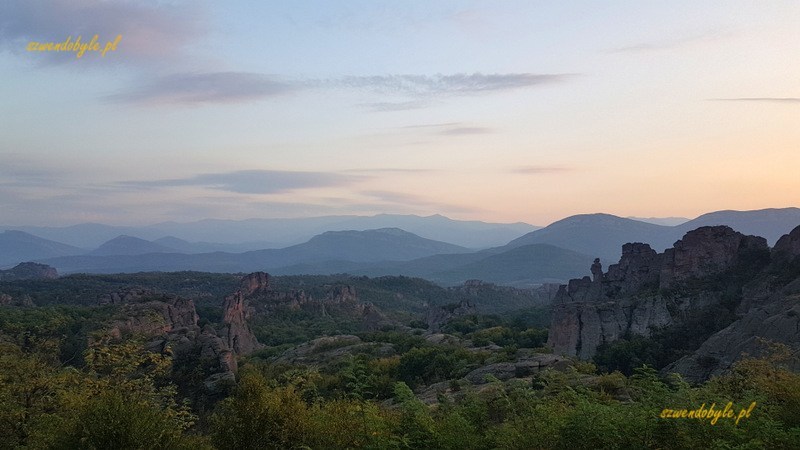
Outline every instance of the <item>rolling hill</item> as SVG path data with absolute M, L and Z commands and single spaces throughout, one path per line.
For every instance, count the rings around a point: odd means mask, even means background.
M 534 231 L 512 241 L 504 247 L 508 249 L 533 244 L 547 244 L 595 257 L 600 257 L 605 265 L 615 262 L 619 259 L 621 246 L 628 242 L 645 242 L 658 251 L 662 251 L 676 240 L 680 238 L 681 232 L 673 227 L 662 226 L 619 217 L 608 214 L 583 214 L 565 218 L 539 230 Z
M 134 237 L 125 235 L 121 235 L 104 243 L 94 250 L 88 253 L 88 255 L 97 256 L 126 255 L 137 255 L 151 253 L 178 253 L 178 250 L 157 243 Z
M 126 235 L 152 241 L 166 236 L 193 243 L 213 243 L 217 251 L 242 251 L 281 248 L 306 242 L 312 237 L 328 231 L 364 230 L 386 228 L 399 228 L 428 239 L 443 241 L 469 248 L 486 248 L 501 245 L 539 227 L 523 223 L 497 223 L 457 220 L 438 215 L 425 216 L 390 214 L 381 214 L 372 216 L 360 216 L 350 215 L 303 218 L 250 219 L 238 220 L 206 219 L 187 223 L 167 222 L 144 226 L 115 226 L 91 223 L 60 227 L 0 227 L 0 229 L 18 229 L 48 239 L 83 248 L 94 248 L 119 235 Z M 225 249 L 224 244 L 234 244 L 238 247 Z
M 62 273 L 86 272 L 97 273 L 193 270 L 216 272 L 244 272 L 325 261 L 338 260 L 360 263 L 386 260 L 403 261 L 443 253 L 469 252 L 465 248 L 420 237 L 402 230 L 390 228 L 377 230 L 329 232 L 316 236 L 305 243 L 281 249 L 270 249 L 236 253 L 219 252 L 195 254 L 166 253 L 161 251 L 142 254 L 133 253 L 112 255 L 94 254 L 46 259 L 47 263 L 55 267 Z M 144 246 L 141 242 L 126 239 L 125 242 L 135 242 Z
M 607 214 L 586 214 L 571 216 L 529 233 L 510 242 L 506 248 L 530 244 L 544 243 L 596 257 L 600 257 L 604 265 L 617 262 L 622 244 L 630 242 L 642 242 L 650 244 L 658 253 L 671 246 L 687 232 L 703 226 L 726 225 L 742 233 L 765 237 L 771 246 L 782 236 L 800 224 L 800 208 L 783 208 L 748 211 L 721 211 L 709 213 L 676 226 L 667 226 L 654 224 Z
M 57 242 L 41 238 L 22 231 L 8 230 L 0 233 L 0 267 L 13 266 L 19 263 L 24 262 L 47 258 L 70 255 L 77 255 L 85 252 L 85 250 Z

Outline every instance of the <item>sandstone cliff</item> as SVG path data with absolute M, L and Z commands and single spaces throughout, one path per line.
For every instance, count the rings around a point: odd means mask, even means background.
M 349 285 L 327 285 L 315 288 L 313 294 L 301 289 L 292 289 L 284 290 L 272 285 L 271 278 L 267 273 L 259 272 L 248 275 L 243 279 L 241 291 L 244 299 L 248 301 L 250 306 L 245 309 L 245 314 L 274 314 L 283 311 L 302 311 L 314 316 L 324 317 L 332 316 L 361 321 L 366 329 L 377 329 L 390 322 L 380 310 L 370 302 L 364 302 L 360 300 L 355 288 Z M 231 299 L 234 304 L 236 299 Z
M 765 239 L 759 237 L 743 235 L 726 226 L 700 227 L 689 232 L 670 249 L 661 254 L 656 253 L 648 244 L 632 243 L 624 245 L 619 263 L 610 266 L 604 274 L 597 260 L 592 268 L 593 278 L 574 279 L 560 287 L 553 304 L 553 316 L 549 334 L 548 343 L 556 353 L 588 359 L 594 355 L 598 346 L 632 334 L 649 337 L 654 330 L 680 323 L 687 317 L 709 306 L 722 301 L 723 293 L 712 289 L 704 290 L 703 282 L 750 263 L 754 255 L 762 255 L 769 250 Z
M 254 335 L 247 322 L 247 318 L 251 315 L 246 303 L 245 297 L 241 290 L 237 292 L 225 298 L 223 305 L 223 326 L 221 334 L 226 341 L 228 347 L 237 354 L 241 355 L 248 354 L 261 347 Z
M 138 288 L 132 288 L 121 291 L 105 294 L 98 300 L 101 305 L 119 305 L 119 310 L 114 320 L 105 327 L 103 331 L 91 337 L 89 345 L 135 337 L 147 339 L 146 350 L 171 355 L 176 362 L 187 361 L 193 365 L 201 365 L 206 372 L 205 388 L 212 393 L 220 390 L 224 386 L 234 382 L 237 364 L 234 354 L 226 341 L 209 324 L 201 329 L 198 324 L 198 317 L 193 301 L 171 294 L 161 294 L 150 290 Z
M 800 225 L 788 234 L 780 238 L 771 252 L 771 264 L 764 272 L 744 286 L 742 302 L 739 309 L 742 317 L 705 341 L 696 352 L 677 361 L 666 368 L 665 372 L 678 372 L 690 381 L 699 382 L 724 372 L 744 355 L 761 356 L 768 352 L 772 342 L 787 345 L 793 357 L 788 362 L 790 369 L 800 370 Z
M 477 311 L 474 305 L 467 301 L 462 301 L 456 304 L 447 305 L 429 308 L 429 309 L 426 315 L 426 322 L 428 326 L 428 333 L 436 333 L 440 331 L 442 327 L 455 318 L 467 315 L 476 314 Z

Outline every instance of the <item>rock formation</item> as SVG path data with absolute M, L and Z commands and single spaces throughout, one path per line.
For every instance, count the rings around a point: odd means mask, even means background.
M 227 336 L 221 338 L 210 324 L 201 329 L 198 324 L 199 319 L 193 301 L 171 294 L 160 294 L 150 290 L 137 288 L 131 288 L 126 290 L 111 293 L 101 296 L 99 304 L 110 304 L 119 305 L 120 309 L 116 319 L 107 326 L 102 334 L 91 339 L 89 345 L 95 345 L 107 341 L 121 340 L 130 336 L 138 336 L 147 339 L 146 350 L 171 355 L 177 360 L 190 359 L 195 365 L 200 361 L 205 361 L 204 366 L 208 375 L 204 383 L 207 391 L 213 393 L 234 382 L 237 366 L 235 355 L 227 341 Z
M 754 236 L 746 236 L 726 226 L 717 226 L 713 227 L 702 227 L 688 233 L 681 240 L 677 241 L 672 249 L 665 250 L 662 269 L 660 275 L 660 288 L 670 288 L 692 278 L 701 278 L 720 273 L 732 267 L 740 253 L 747 250 L 768 249 L 766 238 Z
M 429 308 L 426 318 L 429 333 L 436 333 L 440 331 L 442 327 L 455 318 L 476 313 L 476 307 L 468 301 L 463 300 L 458 303 Z
M 26 294 L 19 298 L 15 298 L 7 294 L 0 293 L 0 306 L 7 306 L 28 307 L 32 307 L 36 306 L 30 296 Z
M 258 272 L 243 277 L 241 292 L 243 296 L 243 300 L 247 300 L 251 306 L 244 310 L 246 316 L 253 313 L 260 314 L 273 314 L 281 310 L 297 311 L 301 310 L 320 317 L 331 316 L 343 317 L 361 321 L 366 329 L 377 329 L 390 322 L 377 307 L 370 303 L 361 301 L 354 287 L 349 285 L 327 285 L 322 287 L 322 292 L 312 295 L 301 289 L 281 290 L 271 284 L 269 274 Z M 235 299 L 231 298 L 231 302 L 235 303 Z
M 742 301 L 737 311 L 741 314 L 741 318 L 710 337 L 691 355 L 682 358 L 666 368 L 664 372 L 678 372 L 690 381 L 699 382 L 724 372 L 745 355 L 756 357 L 767 354 L 772 343 L 787 345 L 793 358 L 788 361 L 789 368 L 800 371 L 800 263 L 800 225 L 789 233 L 780 238 L 771 252 L 771 263 L 767 269 L 744 286 Z
M 241 290 L 225 298 L 223 305 L 223 329 L 221 334 L 230 349 L 238 355 L 243 355 L 248 354 L 261 347 L 254 335 L 247 322 L 247 318 L 251 315 L 246 303 L 244 294 Z
M 772 255 L 774 260 L 779 263 L 794 263 L 800 255 L 800 225 L 792 230 L 789 234 L 782 236 L 776 243 L 772 251 Z
M 721 293 L 712 292 L 699 295 L 685 296 L 680 293 L 665 297 L 664 292 L 677 289 L 689 282 L 721 274 L 731 269 L 754 252 L 765 252 L 769 249 L 764 238 L 743 235 L 726 226 L 700 227 L 689 232 L 670 249 L 659 255 L 646 244 L 632 243 L 624 245 L 619 263 L 610 266 L 607 273 L 601 273 L 598 261 L 592 267 L 594 281 L 589 277 L 570 280 L 568 284 L 561 286 L 554 300 L 553 316 L 549 334 L 548 343 L 556 353 L 587 359 L 594 355 L 598 346 L 631 334 L 649 336 L 653 330 L 681 322 L 685 316 L 721 300 Z

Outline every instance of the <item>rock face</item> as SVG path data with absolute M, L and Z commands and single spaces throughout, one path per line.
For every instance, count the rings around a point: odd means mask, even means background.
M 34 280 L 37 279 L 53 279 L 58 278 L 58 274 L 55 268 L 44 264 L 29 262 L 21 263 L 9 270 L 0 270 L 0 281 Z
M 700 227 L 689 232 L 670 249 L 659 255 L 645 243 L 624 244 L 619 263 L 610 266 L 604 275 L 598 261 L 592 266 L 593 278 L 574 279 L 561 286 L 554 300 L 553 316 L 549 334 L 548 343 L 556 353 L 588 359 L 594 355 L 598 346 L 630 334 L 649 336 L 653 330 L 681 322 L 685 316 L 722 299 L 718 292 L 689 297 L 677 296 L 666 298 L 661 294 L 665 290 L 678 288 L 690 281 L 720 274 L 732 268 L 749 252 L 769 250 L 765 239 L 759 237 L 743 235 L 726 226 Z
M 36 306 L 32 299 L 28 294 L 24 295 L 20 298 L 14 298 L 8 294 L 0 293 L 0 306 L 9 306 L 28 307 L 32 307 Z
M 646 286 L 658 285 L 659 273 L 662 263 L 662 255 L 657 254 L 647 243 L 627 243 L 622 246 L 622 255 L 618 264 L 609 265 L 608 273 L 604 277 L 608 287 L 612 290 L 606 294 L 612 297 L 617 297 L 637 292 Z
M 355 288 L 349 285 L 327 285 L 322 288 L 322 292 L 313 295 L 301 289 L 281 290 L 272 285 L 270 275 L 258 271 L 243 278 L 241 292 L 243 296 L 252 306 L 245 309 L 245 317 L 252 313 L 263 314 L 272 314 L 276 312 L 285 310 L 294 311 L 303 311 L 313 315 L 322 317 L 331 316 L 344 317 L 362 321 L 366 329 L 377 329 L 390 322 L 377 307 L 368 302 L 362 302 L 359 298 Z
M 453 304 L 436 307 L 431 307 L 428 311 L 426 318 L 429 333 L 436 333 L 440 331 L 442 327 L 454 318 L 466 315 L 475 314 L 476 310 L 475 306 L 468 301 L 461 300 L 458 304 Z
M 242 278 L 241 283 L 241 290 L 244 294 L 249 296 L 254 294 L 266 292 L 270 286 L 270 275 L 264 272 L 254 272 Z
M 142 336 L 149 340 L 146 347 L 149 351 L 173 355 L 175 360 L 190 359 L 194 365 L 202 360 L 208 376 L 204 383 L 208 392 L 214 393 L 235 381 L 235 375 L 238 368 L 235 355 L 228 343 L 227 335 L 221 337 L 210 324 L 201 329 L 198 325 L 198 317 L 193 301 L 170 294 L 161 294 L 145 289 L 132 288 L 127 290 L 111 293 L 101 296 L 99 303 L 120 305 L 119 317 L 107 326 L 104 334 L 90 341 L 91 346 L 107 340 L 119 340 L 132 335 Z M 230 312 L 234 324 L 236 320 L 236 311 Z
M 800 372 L 800 361 L 797 357 L 800 352 L 800 277 L 794 282 L 772 295 L 771 299 L 763 305 L 754 307 L 741 318 L 724 329 L 716 333 L 703 343 L 699 349 L 691 355 L 682 358 L 665 369 L 666 372 L 679 372 L 690 382 L 700 382 L 726 371 L 744 355 L 756 357 L 768 354 L 770 343 L 779 343 L 787 345 L 794 357 L 789 363 L 789 368 Z
M 777 262 L 784 262 L 788 263 L 793 262 L 800 256 L 800 225 L 792 230 L 789 234 L 782 236 L 776 243 L 772 251 L 773 259 Z
M 154 296 L 139 302 L 124 304 L 120 313 L 123 318 L 116 320 L 110 330 L 110 336 L 119 339 L 124 336 L 133 334 L 150 336 L 170 333 L 183 328 L 197 327 L 198 317 L 192 300 L 184 299 L 174 295 L 166 295 L 158 297 Z
M 660 276 L 660 288 L 670 288 L 692 278 L 700 278 L 719 273 L 729 269 L 736 261 L 737 256 L 744 250 L 768 249 L 766 239 L 755 236 L 746 236 L 733 230 L 726 226 L 717 226 L 713 227 L 702 227 L 688 233 L 681 240 L 677 241 L 672 249 L 665 250 L 664 261 Z
M 250 315 L 250 311 L 246 304 L 245 296 L 241 290 L 225 298 L 223 305 L 223 328 L 222 335 L 228 346 L 235 354 L 242 355 L 248 354 L 261 347 L 247 323 L 247 319 Z

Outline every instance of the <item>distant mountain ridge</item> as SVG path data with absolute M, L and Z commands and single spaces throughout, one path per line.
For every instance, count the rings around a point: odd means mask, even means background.
M 677 227 L 682 233 L 704 226 L 727 225 L 740 232 L 760 236 L 766 238 L 770 246 L 774 245 L 781 236 L 790 232 L 795 226 L 800 225 L 800 208 L 791 207 L 789 208 L 775 208 L 747 211 L 724 210 L 704 214 Z
M 635 242 L 646 243 L 659 252 L 671 246 L 687 232 L 703 226 L 727 225 L 740 232 L 764 237 L 771 246 L 782 236 L 800 224 L 800 208 L 787 208 L 746 211 L 719 211 L 702 215 L 697 218 L 676 226 L 658 225 L 602 213 L 574 215 L 558 221 L 513 240 L 505 248 L 511 248 L 523 245 L 544 243 L 600 258 L 607 263 L 615 262 L 618 256 L 619 249 L 624 243 Z
M 243 251 L 285 247 L 306 242 L 312 237 L 327 231 L 364 230 L 386 228 L 399 228 L 425 238 L 476 249 L 502 245 L 515 238 L 540 227 L 520 222 L 507 224 L 452 219 L 439 215 L 423 216 L 390 214 L 381 214 L 372 216 L 330 216 L 290 219 L 256 219 L 234 220 L 208 219 L 186 223 L 168 222 L 138 227 L 95 224 L 81 224 L 65 227 L 16 227 L 0 226 L 0 230 L 14 229 L 81 248 L 94 248 L 122 234 L 151 241 L 166 237 L 172 237 L 196 244 L 204 250 L 210 250 L 209 246 L 216 246 L 216 251 Z
M 193 254 L 162 252 L 138 253 L 129 247 L 125 247 L 130 253 L 117 255 L 93 254 L 46 259 L 63 273 L 85 272 L 102 273 L 142 271 L 164 271 L 197 270 L 216 272 L 247 272 L 296 264 L 304 264 L 335 260 L 363 263 L 388 260 L 403 261 L 429 256 L 439 253 L 457 253 L 470 252 L 466 248 L 442 242 L 426 239 L 399 229 L 388 228 L 375 230 L 326 232 L 311 239 L 305 243 L 279 249 L 268 249 L 237 253 L 220 252 Z M 140 240 L 124 237 L 120 240 L 125 244 L 137 245 L 139 249 L 147 247 Z M 160 250 L 166 247 L 150 243 Z M 119 238 L 109 242 L 120 241 Z
M 40 238 L 24 232 L 17 231 L 0 234 L 0 259 L 8 267 L 23 261 L 38 261 L 53 265 L 62 273 L 86 272 L 97 273 L 193 270 L 215 272 L 250 272 L 264 270 L 277 274 L 318 274 L 347 273 L 372 276 L 391 275 L 417 276 L 445 284 L 457 284 L 469 279 L 482 279 L 493 283 L 523 286 L 535 283 L 563 281 L 584 273 L 593 258 L 600 257 L 606 265 L 614 261 L 622 244 L 643 241 L 659 252 L 669 247 L 688 231 L 704 225 L 726 225 L 749 234 L 764 236 L 771 246 L 779 236 L 800 224 L 800 207 L 753 211 L 720 211 L 703 215 L 686 223 L 675 226 L 658 225 L 602 213 L 571 216 L 511 240 L 506 244 L 478 251 L 443 241 L 429 239 L 396 227 L 361 230 L 326 230 L 301 243 L 280 248 L 243 251 L 248 245 L 190 242 L 170 235 L 148 240 L 128 235 L 117 235 L 91 251 Z M 386 216 L 369 217 L 372 222 L 402 217 L 414 223 L 416 216 Z M 447 224 L 460 223 L 440 216 L 428 216 L 426 220 L 442 221 Z M 252 243 L 272 236 L 243 236 Z M 341 220 L 341 217 L 331 216 L 324 220 Z M 491 224 L 479 223 L 485 229 L 491 229 Z
M 20 263 L 35 260 L 54 257 L 80 254 L 85 252 L 85 250 L 50 240 L 41 238 L 22 231 L 12 230 L 8 230 L 0 233 L 0 268 L 7 266 L 14 266 Z
M 125 235 L 121 235 L 104 243 L 94 250 L 88 253 L 88 255 L 104 256 L 119 255 L 134 255 L 152 253 L 179 253 L 179 251 L 157 243 L 134 237 Z
M 648 243 L 654 248 L 662 250 L 674 242 L 674 237 L 679 233 L 671 227 L 647 223 L 608 214 L 600 213 L 596 214 L 583 214 L 568 217 L 539 230 L 534 231 L 512 241 L 504 247 L 508 249 L 531 244 L 548 244 L 610 261 L 617 255 L 622 244 L 629 242 L 643 242 Z

